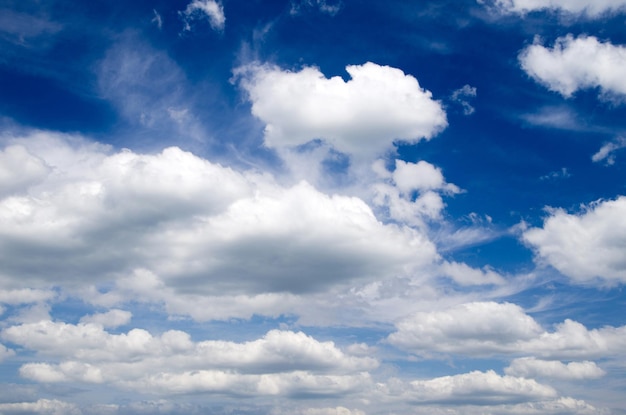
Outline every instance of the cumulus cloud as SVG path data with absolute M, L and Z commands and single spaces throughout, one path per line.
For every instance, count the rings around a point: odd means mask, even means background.
M 577 359 L 612 358 L 622 355 L 626 342 L 626 326 L 618 327 L 606 327 L 590 330 L 581 324 L 569 319 L 555 326 L 554 331 L 546 331 L 530 316 L 518 306 L 510 303 L 476 302 L 464 304 L 440 311 L 420 312 L 414 314 L 396 324 L 397 331 L 388 336 L 389 343 L 420 356 L 435 356 L 454 353 L 469 356 L 486 356 L 502 354 L 532 354 L 546 358 L 557 359 Z
M 547 48 L 537 41 L 523 50 L 519 55 L 519 59 L 522 69 L 531 77 L 551 90 L 559 93 L 565 97 L 570 97 L 578 90 L 590 88 L 599 88 L 604 97 L 609 98 L 626 96 L 626 80 L 623 76 L 623 70 L 626 66 L 626 47 L 613 45 L 609 42 L 601 42 L 595 37 L 582 35 L 576 38 L 570 35 L 556 39 L 553 48 Z
M 585 206 L 582 212 L 575 214 L 568 213 L 562 209 L 552 209 L 541 228 L 531 228 L 522 233 L 522 240 L 534 249 L 538 260 L 552 266 L 577 283 L 586 284 L 596 281 L 609 285 L 613 285 L 626 282 L 626 258 L 622 249 L 626 241 L 626 197 L 621 196 L 615 200 L 601 201 Z
M 132 317 L 132 313 L 127 311 L 116 309 L 112 309 L 108 311 L 103 313 L 99 313 L 87 316 L 82 317 L 80 320 L 81 323 L 90 323 L 97 324 L 101 325 L 106 328 L 114 328 L 125 325 L 129 323 Z
M 39 185 L 28 192 L 0 199 L 0 241 L 4 280 L 8 288 L 47 287 L 51 277 L 59 287 L 83 290 L 94 287 L 94 299 L 103 292 L 94 285 L 105 284 L 119 288 L 118 300 L 135 300 L 137 292 L 161 292 L 160 303 L 167 293 L 168 307 L 192 309 L 185 299 L 175 299 L 175 295 L 202 295 L 223 306 L 221 313 L 240 303 L 246 310 L 244 314 L 255 313 L 255 306 L 296 306 L 284 295 L 318 292 L 359 280 L 365 281 L 383 276 L 410 275 L 438 258 L 435 246 L 423 233 L 405 226 L 381 223 L 363 200 L 353 197 L 326 195 L 304 182 L 288 187 L 279 186 L 271 177 L 251 172 L 236 172 L 173 147 L 156 154 L 139 154 L 126 150 L 113 153 L 108 149 L 82 140 L 38 133 L 35 137 L 14 138 L 29 151 L 41 157 L 52 169 Z M 103 306 L 117 305 L 112 297 L 110 302 L 102 301 Z M 237 301 L 228 304 L 215 297 Z M 136 282 L 143 275 L 147 281 Z
M 24 288 L 22 289 L 4 290 L 0 290 L 0 304 L 16 305 L 27 304 L 42 302 L 52 299 L 56 296 L 55 292 L 50 290 L 45 290 Z
M 323 139 L 339 151 L 357 158 L 373 159 L 391 149 L 395 141 L 417 142 L 423 139 L 430 139 L 447 126 L 446 115 L 440 103 L 434 100 L 430 92 L 422 88 L 416 78 L 398 69 L 369 62 L 362 65 L 350 65 L 345 68 L 351 78 L 348 82 L 337 76 L 327 78 L 315 67 L 306 67 L 297 72 L 287 71 L 271 65 L 252 64 L 236 69 L 236 76 L 252 104 L 252 113 L 266 124 L 265 133 L 265 144 L 271 148 L 291 148 L 305 144 L 315 139 Z
M 5 347 L 4 345 L 0 344 L 0 362 L 12 356 L 14 356 L 15 352 L 12 350 Z
M 6 196 L 14 193 L 26 191 L 31 186 L 36 184 L 48 175 L 49 171 L 49 167 L 39 158 L 30 154 L 23 146 L 16 145 L 9 146 L 0 151 L 0 197 Z
M 226 19 L 224 13 L 222 4 L 214 0 L 192 0 L 187 6 L 185 10 L 179 13 L 184 22 L 184 29 L 187 31 L 191 30 L 191 22 L 196 19 L 208 19 L 209 22 L 212 28 L 220 31 L 224 29 Z
M 35 351 L 40 355 L 61 359 L 60 363 L 25 363 L 19 370 L 23 377 L 42 383 L 72 382 L 107 383 L 153 393 L 183 393 L 200 391 L 239 394 L 291 395 L 301 393 L 344 393 L 369 381 L 369 376 L 360 373 L 377 367 L 378 363 L 374 358 L 349 355 L 330 342 L 320 342 L 301 332 L 272 330 L 259 339 L 241 343 L 214 340 L 194 342 L 186 332 L 170 330 L 157 337 L 142 329 L 133 329 L 126 333 L 110 334 L 100 324 L 82 323 L 75 325 L 48 321 L 8 327 L 2 331 L 1 338 Z
M 446 403 L 484 405 L 524 402 L 530 400 L 543 400 L 556 397 L 557 393 L 553 388 L 538 383 L 534 380 L 509 376 L 501 376 L 490 370 L 486 372 L 475 371 L 464 374 L 452 376 L 446 376 L 428 380 L 418 380 L 410 382 L 410 389 L 407 394 L 409 399 L 422 403 Z
M 595 379 L 603 376 L 607 373 L 597 366 L 594 362 L 588 361 L 563 363 L 559 361 L 550 361 L 542 360 L 531 357 L 514 359 L 509 366 L 505 369 L 505 373 L 509 375 L 527 378 L 551 378 L 569 380 Z
M 527 0 L 495 0 L 495 6 L 499 8 L 502 12 L 511 13 L 519 13 L 523 14 L 534 11 L 541 10 L 563 11 L 574 14 L 580 14 L 588 17 L 595 18 L 599 17 L 604 14 L 610 13 L 623 12 L 626 8 L 626 0 Z
M 374 196 L 373 201 L 375 205 L 385 207 L 388 211 L 390 218 L 397 221 L 419 227 L 425 228 L 425 221 L 439 219 L 441 212 L 445 206 L 441 195 L 451 195 L 462 192 L 456 185 L 446 182 L 441 169 L 425 161 L 414 163 L 396 159 L 394 172 L 388 172 L 382 160 L 377 160 L 373 165 L 373 169 L 384 182 L 373 185 Z

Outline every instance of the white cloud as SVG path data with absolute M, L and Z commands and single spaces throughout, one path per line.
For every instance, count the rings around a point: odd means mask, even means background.
M 455 262 L 446 262 L 442 263 L 442 264 L 440 269 L 443 275 L 449 277 L 458 284 L 463 286 L 480 285 L 492 284 L 497 285 L 501 285 L 505 283 L 504 278 L 499 274 L 493 270 L 487 267 L 483 269 L 476 269 L 469 266 L 467 264 Z
M 504 370 L 507 375 L 529 378 L 550 378 L 570 380 L 595 379 L 603 376 L 607 373 L 597 366 L 594 362 L 588 361 L 564 363 L 557 361 L 551 361 L 541 360 L 531 357 L 514 359 L 509 366 Z
M 0 362 L 1 362 L 6 359 L 15 355 L 15 352 L 12 350 L 5 347 L 4 345 L 0 344 Z
M 212 28 L 216 30 L 224 30 L 225 22 L 226 21 L 222 4 L 214 0 L 192 0 L 183 12 L 178 12 L 183 19 L 185 24 L 185 30 L 191 30 L 191 22 L 195 19 L 200 19 L 207 18 Z
M 0 412 L 5 415 L 24 414 L 58 415 L 81 415 L 82 413 L 80 409 L 74 404 L 58 400 L 40 399 L 35 402 L 9 403 L 0 403 Z
M 5 290 L 0 290 L 0 304 L 16 305 L 34 303 L 43 302 L 54 298 L 56 295 L 54 291 L 24 288 L 23 289 Z
M 626 348 L 626 326 L 618 327 L 605 327 L 598 329 L 589 330 L 579 323 L 568 319 L 557 325 L 552 332 L 546 331 L 531 317 L 526 314 L 520 307 L 509 303 L 476 302 L 456 306 L 442 311 L 420 312 L 414 314 L 396 324 L 397 331 L 388 336 L 388 340 L 391 344 L 420 356 L 437 356 L 443 354 L 460 354 L 468 356 L 486 356 L 502 354 L 520 354 L 533 355 L 553 359 L 576 359 L 615 358 L 621 356 Z
M 626 0 L 495 0 L 495 4 L 501 11 L 509 13 L 526 13 L 538 10 L 559 10 L 570 13 L 584 15 L 588 17 L 595 18 L 607 13 L 623 12 L 626 8 Z
M 150 393 L 172 394 L 204 391 L 237 394 L 285 395 L 310 394 L 336 394 L 345 393 L 369 383 L 369 376 L 363 372 L 376 368 L 379 364 L 374 358 L 349 355 L 335 346 L 334 342 L 320 342 L 301 332 L 272 330 L 259 339 L 242 343 L 214 340 L 193 342 L 188 333 L 172 330 L 155 337 L 143 329 L 132 329 L 128 333 L 110 334 L 100 324 L 82 323 L 75 325 L 49 321 L 40 322 L 9 327 L 3 330 L 2 338 L 37 352 L 41 356 L 61 358 L 60 363 L 25 363 L 20 369 L 20 374 L 25 378 L 44 383 L 72 382 L 109 383 L 123 388 L 127 387 Z
M 477 302 L 459 305 L 448 310 L 428 312 L 418 312 L 397 324 L 398 331 L 388 337 L 389 342 L 399 347 L 423 354 L 440 353 L 487 354 L 504 350 L 519 341 L 530 340 L 539 336 L 542 332 L 540 325 L 531 317 L 525 314 L 519 306 L 510 303 Z
M 592 162 L 598 162 L 606 159 L 606 163 L 609 165 L 613 165 L 615 162 L 615 152 L 621 149 L 626 148 L 626 138 L 622 137 L 619 137 L 612 142 L 607 143 L 602 146 L 599 151 L 595 153 L 592 157 Z
M 94 314 L 93 315 L 85 316 L 80 319 L 80 323 L 91 323 L 101 325 L 105 328 L 114 328 L 128 324 L 131 320 L 132 316 L 132 313 L 127 311 L 116 309 L 112 309 L 106 312 Z
M 626 48 L 614 45 L 608 42 L 602 42 L 592 36 L 581 36 L 574 38 L 571 34 L 556 40 L 553 48 L 546 48 L 537 41 L 523 50 L 519 55 L 519 59 L 522 69 L 531 77 L 551 90 L 559 93 L 565 97 L 569 97 L 578 90 L 590 88 L 599 88 L 605 98 L 619 97 L 626 94 L 626 79 L 623 75 L 623 69 L 626 65 Z
M 236 75 L 252 103 L 252 113 L 266 124 L 265 133 L 265 144 L 272 148 L 287 148 L 299 146 L 315 139 L 322 139 L 330 143 L 336 150 L 361 159 L 372 159 L 393 148 L 394 140 L 413 142 L 431 138 L 447 126 L 446 115 L 440 103 L 432 99 L 432 94 L 421 87 L 416 79 L 398 69 L 369 62 L 363 65 L 353 65 L 345 67 L 351 79 L 347 82 L 338 76 L 327 78 L 315 67 L 306 67 L 297 72 L 286 71 L 274 66 L 253 64 L 236 69 Z
M 453 195 L 462 192 L 457 186 L 446 182 L 440 168 L 422 160 L 416 163 L 395 160 L 395 168 L 393 172 L 389 172 L 383 164 L 382 160 L 378 160 L 371 166 L 380 178 L 386 181 L 382 183 L 376 183 L 371 187 L 374 193 L 373 202 L 376 206 L 385 207 L 391 219 L 417 227 L 425 229 L 425 221 L 440 219 L 441 213 L 445 206 L 441 194 Z
M 588 206 L 580 214 L 570 214 L 561 209 L 553 209 L 541 228 L 530 228 L 522 234 L 522 240 L 534 249 L 538 260 L 549 264 L 577 283 L 591 283 L 599 279 L 602 283 L 610 285 L 626 282 L 626 258 L 624 254 L 623 247 L 626 242 L 626 197 L 621 196 L 614 200 L 597 202 Z
M 39 158 L 30 154 L 23 146 L 16 145 L 7 147 L 0 151 L 0 197 L 6 196 L 16 192 L 22 192 L 26 190 L 31 186 L 36 184 L 45 178 L 49 172 L 49 167 Z
M 451 100 L 460 104 L 463 109 L 464 115 L 470 115 L 475 112 L 475 108 L 470 104 L 469 99 L 476 97 L 477 93 L 477 88 L 466 84 L 461 88 L 454 91 L 451 96 Z
M 366 281 L 383 276 L 411 275 L 439 258 L 435 247 L 423 233 L 405 226 L 381 223 L 363 200 L 353 197 L 324 194 L 304 182 L 291 187 L 281 187 L 270 177 L 250 172 L 240 173 L 210 162 L 174 147 L 152 155 L 134 153 L 128 150 L 111 153 L 109 149 L 78 139 L 37 133 L 32 137 L 12 138 L 51 166 L 51 171 L 37 186 L 20 195 L 0 199 L 0 241 L 4 280 L 7 288 L 48 287 L 51 276 L 60 287 L 81 292 L 108 307 L 135 299 L 138 293 L 152 293 L 156 302 L 166 301 L 166 307 L 202 314 L 213 310 L 221 316 L 229 309 L 238 316 L 262 312 L 288 312 L 285 307 L 298 307 L 288 294 L 318 292 L 359 280 Z M 118 289 L 107 298 L 95 284 L 107 284 Z M 150 284 L 133 283 L 140 274 L 151 280 Z M 209 302 L 216 305 L 208 307 L 191 307 Z
M 553 388 L 538 383 L 534 380 L 509 376 L 501 376 L 492 371 L 483 372 L 474 371 L 469 373 L 452 376 L 446 376 L 428 380 L 418 380 L 410 382 L 410 387 L 407 398 L 422 403 L 445 403 L 487 405 L 524 402 L 531 400 L 543 400 L 556 397 L 556 392 Z

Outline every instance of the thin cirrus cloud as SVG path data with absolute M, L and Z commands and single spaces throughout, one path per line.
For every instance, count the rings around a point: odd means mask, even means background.
M 447 126 L 446 114 L 440 102 L 433 99 L 431 92 L 423 89 L 415 77 L 406 74 L 399 69 L 368 62 L 362 65 L 350 65 L 345 68 L 351 78 L 348 82 L 337 76 L 326 78 L 316 67 L 306 67 L 297 72 L 288 71 L 272 65 L 251 64 L 238 68 L 235 72 L 240 85 L 247 93 L 252 105 L 252 113 L 266 124 L 264 139 L 265 145 L 271 148 L 289 148 L 303 145 L 315 139 L 322 139 L 328 142 L 337 150 L 359 159 L 372 160 L 377 156 L 392 149 L 394 141 L 416 142 L 430 139 Z
M 579 214 L 571 214 L 562 209 L 551 209 L 542 227 L 530 228 L 523 233 L 522 240 L 534 249 L 539 262 L 550 265 L 571 279 L 574 283 L 587 284 L 598 282 L 604 285 L 614 285 L 626 282 L 626 261 L 623 250 L 623 246 L 626 239 L 626 197 L 621 196 L 614 200 L 601 201 L 588 205 Z
M 623 75 L 623 69 L 626 65 L 626 48 L 601 41 L 593 36 L 578 36 L 569 35 L 558 38 L 552 48 L 548 48 L 537 42 L 527 47 L 520 53 L 519 58 L 522 69 L 531 77 L 551 90 L 559 93 L 567 98 L 572 96 L 576 91 L 591 88 L 599 88 L 602 95 L 607 98 L 622 98 L 626 93 L 626 80 Z

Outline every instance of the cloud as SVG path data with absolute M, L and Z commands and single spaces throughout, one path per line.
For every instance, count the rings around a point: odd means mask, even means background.
M 277 307 L 281 311 L 297 304 L 288 295 L 321 292 L 357 281 L 367 281 L 385 276 L 412 275 L 438 258 L 435 246 L 424 234 L 407 226 L 381 223 L 366 203 L 359 198 L 324 194 L 305 182 L 289 187 L 280 186 L 271 177 L 253 172 L 236 172 L 173 147 L 156 154 L 138 154 L 126 149 L 117 152 L 75 137 L 58 136 L 41 132 L 29 137 L 11 139 L 11 145 L 20 145 L 52 167 L 36 188 L 0 200 L 0 241 L 3 270 L 2 278 L 7 287 L 48 289 L 52 277 L 58 287 L 84 293 L 86 301 L 100 299 L 108 306 L 118 305 L 115 301 L 135 301 L 139 292 L 173 309 L 190 311 L 192 306 L 212 301 L 216 306 L 201 308 L 193 313 L 205 313 L 212 310 L 220 314 L 239 305 L 243 313 L 264 312 L 254 307 Z M 102 297 L 104 285 L 115 288 L 108 303 Z
M 391 149 L 395 141 L 417 142 L 423 139 L 428 140 L 447 126 L 446 115 L 440 103 L 432 99 L 432 94 L 422 88 L 416 79 L 398 69 L 369 62 L 363 65 L 350 65 L 345 68 L 351 78 L 347 82 L 338 76 L 327 78 L 315 67 L 306 67 L 297 72 L 285 71 L 275 66 L 252 64 L 239 68 L 235 71 L 236 77 L 252 103 L 252 113 L 266 124 L 265 133 L 265 145 L 271 148 L 291 148 L 303 145 L 315 139 L 322 139 L 330 143 L 336 150 L 357 158 L 371 160 Z
M 0 362 L 1 362 L 6 359 L 15 355 L 15 352 L 12 350 L 5 347 L 4 345 L 0 344 Z
M 75 325 L 49 321 L 7 327 L 1 334 L 3 339 L 35 351 L 41 356 L 60 359 L 60 363 L 26 363 L 19 369 L 22 377 L 43 383 L 73 382 L 108 383 L 123 388 L 131 388 L 149 393 L 177 394 L 199 391 L 249 395 L 341 394 L 369 383 L 369 376 L 361 373 L 378 367 L 376 359 L 350 355 L 335 346 L 334 342 L 320 342 L 301 332 L 271 330 L 262 338 L 242 343 L 217 340 L 193 342 L 187 332 L 171 330 L 155 337 L 144 329 L 133 329 L 126 333 L 110 334 L 100 324 L 82 323 Z
M 529 12 L 541 10 L 562 11 L 575 14 L 580 14 L 592 18 L 598 18 L 605 14 L 623 12 L 626 8 L 626 0 L 523 0 L 495 0 L 495 5 L 501 11 L 507 13 L 519 13 L 524 14 Z
M 443 403 L 487 405 L 524 402 L 531 400 L 543 400 L 556 397 L 556 391 L 551 387 L 542 385 L 531 379 L 520 378 L 509 376 L 501 376 L 490 370 L 486 372 L 475 371 L 464 374 L 452 376 L 446 376 L 428 380 L 418 380 L 410 382 L 410 387 L 407 398 L 421 403 Z
M 518 306 L 511 303 L 475 302 L 464 304 L 440 311 L 424 312 L 415 313 L 396 324 L 397 331 L 389 335 L 387 341 L 400 348 L 420 356 L 433 357 L 448 354 L 456 354 L 479 357 L 507 354 L 532 354 L 546 358 L 557 359 L 577 359 L 614 358 L 622 355 L 626 345 L 626 326 L 618 327 L 605 327 L 598 329 L 589 330 L 579 323 L 568 319 L 557 325 L 552 332 L 546 331 L 531 317 Z
M 502 285 L 505 283 L 505 279 L 495 271 L 487 267 L 483 269 L 478 269 L 472 268 L 466 264 L 455 262 L 444 262 L 440 267 L 442 274 L 449 277 L 458 284 L 462 286 L 483 285 Z
M 445 206 L 441 194 L 452 195 L 462 192 L 457 185 L 446 183 L 441 169 L 425 161 L 414 163 L 396 159 L 394 172 L 388 171 L 384 164 L 383 160 L 378 160 L 372 166 L 379 178 L 386 180 L 381 183 L 375 183 L 372 187 L 374 194 L 373 203 L 377 206 L 386 208 L 391 219 L 426 230 L 426 222 L 439 219 Z
M 49 290 L 44 290 L 24 288 L 23 289 L 5 290 L 0 290 L 0 304 L 18 305 L 25 304 L 44 302 L 53 298 L 56 296 L 56 292 Z
M 595 153 L 592 157 L 592 162 L 598 162 L 606 159 L 606 165 L 613 165 L 615 162 L 615 155 L 614 153 L 621 149 L 626 148 L 626 138 L 622 137 L 618 137 L 613 141 L 605 144 L 601 147 L 599 151 Z
M 477 93 L 477 88 L 466 84 L 461 88 L 454 91 L 451 96 L 451 100 L 461 105 L 464 115 L 470 115 L 475 112 L 475 108 L 469 103 L 469 99 L 476 97 Z
M 339 1 L 333 1 L 329 2 L 325 0 L 292 0 L 291 4 L 290 15 L 297 15 L 302 13 L 307 10 L 311 9 L 315 9 L 321 12 L 329 15 L 334 16 L 340 11 L 342 7 L 342 3 Z
M 81 415 L 82 413 L 80 409 L 74 404 L 58 400 L 40 399 L 35 402 L 9 403 L 0 403 L 0 412 L 7 415 L 22 414 L 60 415 Z
M 551 361 L 541 360 L 531 357 L 514 359 L 511 363 L 505 370 L 506 375 L 517 376 L 527 378 L 551 378 L 569 380 L 595 379 L 603 376 L 607 373 L 600 368 L 593 362 L 589 361 L 577 362 L 572 362 L 565 364 L 559 361 Z
M 598 281 L 603 284 L 612 285 L 626 282 L 626 262 L 622 248 L 626 240 L 626 197 L 621 196 L 614 200 L 600 201 L 584 207 L 583 212 L 576 214 L 570 214 L 561 209 L 551 209 L 541 228 L 531 228 L 522 233 L 522 240 L 534 249 L 538 261 L 551 265 L 576 283 L 586 284 Z
M 191 30 L 191 22 L 196 19 L 208 19 L 211 26 L 214 30 L 220 31 L 224 30 L 225 22 L 226 21 L 222 4 L 214 0 L 192 0 L 187 6 L 185 10 L 179 13 L 185 24 L 184 29 L 187 31 Z
M 127 311 L 116 309 L 112 309 L 104 313 L 99 313 L 83 317 L 80 319 L 80 323 L 91 323 L 101 325 L 105 328 L 114 328 L 126 325 L 130 322 L 132 317 L 132 313 Z
M 29 187 L 36 184 L 45 178 L 49 172 L 49 167 L 39 158 L 31 154 L 22 146 L 9 146 L 0 151 L 0 197 L 6 196 L 14 193 L 27 190 Z
M 578 90 L 590 88 L 600 88 L 602 95 L 606 98 L 621 97 L 626 94 L 626 80 L 623 76 L 622 70 L 626 65 L 626 49 L 622 46 L 616 46 L 608 42 L 601 42 L 595 37 L 582 35 L 576 38 L 570 35 L 556 39 L 554 47 L 550 49 L 545 47 L 536 41 L 521 52 L 519 58 L 522 69 L 531 77 L 551 90 L 559 93 L 565 97 L 570 97 Z

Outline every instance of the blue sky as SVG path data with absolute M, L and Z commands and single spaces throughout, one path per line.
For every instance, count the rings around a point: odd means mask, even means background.
M 268 1 L 206 0 L 106 2 L 3 0 L 0 7 L 0 414 L 260 414 L 283 415 L 473 414 L 625 414 L 626 284 L 626 117 L 626 0 L 560 0 L 366 1 L 300 0 Z

